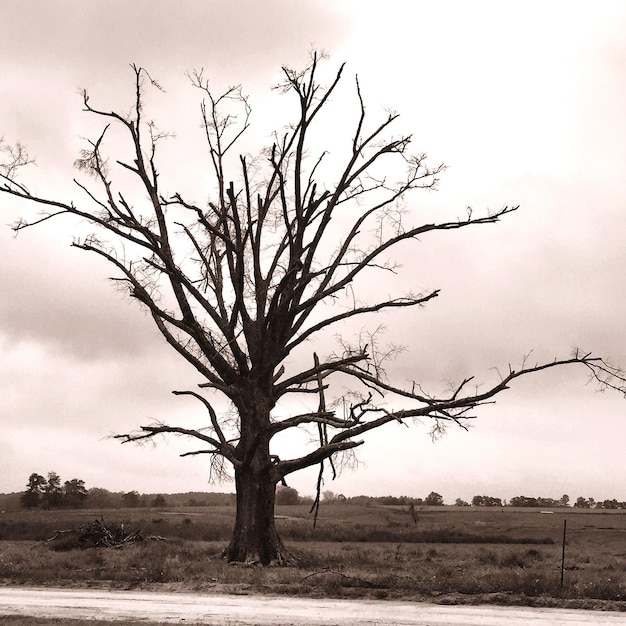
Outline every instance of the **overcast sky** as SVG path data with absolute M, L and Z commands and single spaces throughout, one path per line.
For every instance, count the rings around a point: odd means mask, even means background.
M 443 294 L 425 309 L 381 319 L 389 328 L 389 339 L 408 346 L 392 370 L 399 380 L 419 380 L 434 388 L 473 374 L 478 382 L 494 380 L 496 367 L 518 366 L 527 352 L 539 361 L 567 356 L 575 345 L 626 366 L 626 202 L 624 191 L 626 160 L 626 4 L 618 0 L 594 3 L 577 1 L 469 2 L 293 0 L 36 2 L 4 0 L 0 32 L 0 134 L 8 142 L 22 141 L 38 161 L 26 177 L 31 187 L 43 194 L 69 194 L 81 138 L 95 130 L 82 111 L 78 90 L 87 87 L 95 104 L 125 110 L 132 104 L 132 62 L 147 67 L 165 89 L 159 110 L 165 129 L 177 131 L 179 144 L 198 131 L 198 95 L 189 85 L 184 72 L 201 66 L 217 88 L 240 83 L 251 98 L 255 139 L 266 141 L 270 130 L 283 124 L 271 85 L 277 82 L 281 65 L 303 66 L 310 47 L 329 51 L 331 66 L 347 61 L 346 100 L 336 102 L 340 115 L 350 111 L 350 83 L 357 72 L 372 117 L 392 107 L 402 113 L 397 130 L 413 134 L 414 148 L 449 166 L 438 192 L 419 195 L 414 211 L 453 220 L 471 206 L 477 212 L 520 204 L 520 210 L 495 225 L 427 237 L 402 257 L 408 288 L 441 289 Z M 106 266 L 70 246 L 73 232 L 64 223 L 28 230 L 15 239 L 7 225 L 28 208 L 0 196 L 0 492 L 23 491 L 30 473 L 56 471 L 63 479 L 80 478 L 90 487 L 151 492 L 234 489 L 233 484 L 209 485 L 205 460 L 179 458 L 183 441 L 160 441 L 156 447 L 121 446 L 107 436 L 155 419 L 192 424 L 203 415 L 191 400 L 171 396 L 171 389 L 194 388 L 199 376 L 168 349 L 141 311 L 112 288 Z M 394 424 L 367 436 L 357 471 L 346 471 L 324 488 L 346 494 L 425 496 L 434 489 L 449 503 L 481 493 L 506 499 L 515 496 L 626 498 L 626 401 L 617 394 L 598 393 L 582 369 L 567 368 L 520 381 L 494 405 L 483 408 L 469 432 L 451 429 L 441 441 L 430 442 L 427 425 L 409 430 Z M 193 149 L 175 174 L 186 187 L 194 180 Z M 289 481 L 303 494 L 314 493 L 314 474 L 305 472 Z M 322 141 L 332 151 L 336 135 L 332 130 Z

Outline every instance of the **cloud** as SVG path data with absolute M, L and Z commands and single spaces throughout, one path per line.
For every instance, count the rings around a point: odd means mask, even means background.
M 181 73 L 199 64 L 231 76 L 243 73 L 254 75 L 276 70 L 272 66 L 292 59 L 295 50 L 302 55 L 311 44 L 324 46 L 340 38 L 348 26 L 346 17 L 330 3 L 306 2 L 295 4 L 286 0 L 271 0 L 261 3 L 251 0 L 240 0 L 235 3 L 207 2 L 192 0 L 176 7 L 168 2 L 108 0 L 98 4 L 86 4 L 77 0 L 70 0 L 61 7 L 47 4 L 37 7 L 36 12 L 15 1 L 9 1 L 6 6 L 1 50 L 27 74 L 37 73 L 58 75 L 70 74 L 109 85 L 110 79 L 129 63 L 146 64 Z
M 124 300 L 124 296 L 116 292 L 113 283 L 107 280 L 107 268 L 84 252 L 50 240 L 32 231 L 23 232 L 17 239 L 8 237 L 6 230 L 0 236 L 3 264 L 0 274 L 0 333 L 10 345 L 26 340 L 40 342 L 57 353 L 88 360 L 103 358 L 121 358 L 150 351 L 161 341 L 149 318 L 136 304 Z

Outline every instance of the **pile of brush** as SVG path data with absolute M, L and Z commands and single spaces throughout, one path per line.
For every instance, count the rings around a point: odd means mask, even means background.
M 129 531 L 123 524 L 107 524 L 102 519 L 82 524 L 75 529 L 55 531 L 54 535 L 45 541 L 56 543 L 55 548 L 61 550 L 76 547 L 95 547 L 118 548 L 130 543 L 142 542 L 146 540 L 164 540 L 164 538 L 155 536 L 144 537 L 140 530 Z

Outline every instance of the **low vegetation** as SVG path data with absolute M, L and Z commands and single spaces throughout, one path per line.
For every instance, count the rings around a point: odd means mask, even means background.
M 334 503 L 321 509 L 315 530 L 307 506 L 279 506 L 277 520 L 280 534 L 299 557 L 298 566 L 289 568 L 234 567 L 217 557 L 229 539 L 235 510 L 230 506 L 103 510 L 21 510 L 0 515 L 0 583 L 5 584 L 107 587 L 288 594 L 316 597 L 423 599 L 445 603 L 495 603 L 618 609 L 626 599 L 626 514 L 620 510 L 561 509 L 551 514 L 512 508 L 369 506 Z M 46 541 L 58 531 L 84 527 L 104 518 L 111 526 L 144 536 L 160 536 L 165 541 L 129 543 L 116 549 L 89 547 L 90 543 Z M 563 589 L 560 585 L 563 522 L 566 517 L 568 528 Z

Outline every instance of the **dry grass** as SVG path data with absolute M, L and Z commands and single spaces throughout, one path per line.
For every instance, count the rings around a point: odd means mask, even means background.
M 225 507 L 188 510 L 140 510 L 106 511 L 108 515 L 145 533 L 166 536 L 169 541 L 128 545 L 119 550 L 95 549 L 54 550 L 39 541 L 59 528 L 70 528 L 96 516 L 99 512 L 22 512 L 2 515 L 0 527 L 0 581 L 4 584 L 21 584 L 239 592 L 271 593 L 317 597 L 357 597 L 429 600 L 452 603 L 494 602 L 504 604 L 617 608 L 626 598 L 626 513 L 559 511 L 552 515 L 541 515 L 535 510 L 482 510 L 449 508 L 419 511 L 417 524 L 403 508 L 343 506 L 325 507 L 314 532 L 304 507 L 282 507 L 277 524 L 289 548 L 301 558 L 297 568 L 259 568 L 228 565 L 216 556 L 228 538 L 234 510 Z M 560 589 L 561 535 L 564 515 L 569 520 L 564 590 Z M 30 538 L 16 540 L 12 535 Z

